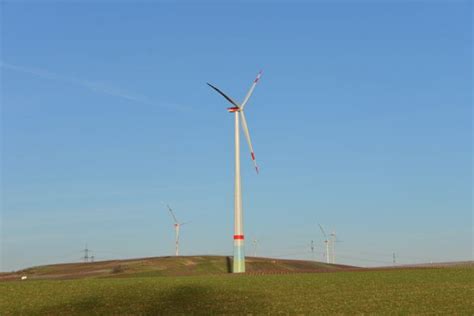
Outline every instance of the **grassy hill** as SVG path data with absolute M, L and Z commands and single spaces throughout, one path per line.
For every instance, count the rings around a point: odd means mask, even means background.
M 100 278 L 107 277 L 129 277 L 174 276 L 208 275 L 227 274 L 231 268 L 231 258 L 222 256 L 182 256 L 178 257 L 158 257 L 122 260 L 103 261 L 90 263 L 76 263 L 58 264 L 34 267 L 13 273 L 6 273 L 0 274 L 0 280 L 15 280 L 26 274 L 29 279 L 72 279 L 90 277 Z M 327 264 L 313 261 L 287 260 L 246 257 L 246 268 L 248 273 L 253 274 L 271 273 L 314 272 L 336 271 L 356 268 L 348 266 Z
M 348 271 L 344 269 L 336 273 L 309 273 L 274 275 L 236 275 L 220 273 L 213 275 L 162 277 L 141 277 L 123 272 L 122 277 L 88 278 L 64 280 L 44 280 L 0 282 L 0 315 L 166 315 L 259 314 L 272 315 L 277 314 L 322 315 L 328 314 L 421 315 L 431 314 L 448 315 L 474 315 L 472 295 L 474 276 L 472 267 L 369 270 Z M 214 260 L 216 266 L 225 271 L 225 261 L 218 257 L 195 257 L 191 262 Z M 46 273 L 48 269 L 58 269 L 57 265 L 39 268 L 38 273 Z M 181 258 L 172 265 L 183 265 L 187 258 Z M 145 263 L 142 258 L 130 266 Z M 276 264 L 286 266 L 283 261 Z

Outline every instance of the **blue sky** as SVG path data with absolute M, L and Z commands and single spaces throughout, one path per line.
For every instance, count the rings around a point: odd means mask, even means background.
M 247 117 L 261 174 L 255 175 L 246 147 L 242 146 L 242 166 L 245 233 L 250 254 L 250 239 L 260 239 L 258 255 L 310 259 L 309 241 L 316 240 L 316 258 L 324 261 L 322 237 L 316 223 L 336 231 L 342 242 L 337 244 L 337 262 L 368 266 L 390 264 L 394 251 L 399 263 L 472 259 L 472 4 L 468 1 L 426 1 L 277 2 L 239 2 L 224 5 L 217 2 L 172 3 L 88 1 L 68 4 L 60 2 L 1 2 L 2 201 L 1 225 L 1 271 L 7 271 L 40 264 L 77 261 L 86 242 L 98 259 L 167 255 L 174 253 L 172 220 L 161 202 L 171 203 L 179 219 L 193 222 L 182 228 L 181 254 L 232 254 L 233 196 L 233 117 L 226 112 L 227 103 L 204 83 L 212 82 L 233 97 L 241 101 L 259 69 L 265 72 L 247 107 Z

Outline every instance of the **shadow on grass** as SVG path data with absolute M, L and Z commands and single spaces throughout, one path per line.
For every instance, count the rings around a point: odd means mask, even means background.
M 227 272 L 230 273 L 232 272 L 232 258 L 229 256 L 227 256 L 226 259 L 227 268 Z
M 152 290 L 139 295 L 130 287 L 130 295 L 115 295 L 111 293 L 106 302 L 98 296 L 89 296 L 75 299 L 64 303 L 47 306 L 40 309 L 25 311 L 24 315 L 185 315 L 242 314 L 249 310 L 254 311 L 264 311 L 265 298 L 260 294 L 256 293 L 249 289 L 233 290 L 211 286 L 204 286 L 196 284 L 189 284 L 170 288 L 163 292 L 156 292 Z
M 146 311 L 146 314 L 160 315 L 179 314 L 207 315 L 214 314 L 238 314 L 244 312 L 246 306 L 251 306 L 253 311 L 260 310 L 264 305 L 265 299 L 260 295 L 256 295 L 250 291 L 229 291 L 227 288 L 225 291 L 210 287 L 195 285 L 186 285 L 177 287 L 159 299 L 159 301 L 151 308 Z

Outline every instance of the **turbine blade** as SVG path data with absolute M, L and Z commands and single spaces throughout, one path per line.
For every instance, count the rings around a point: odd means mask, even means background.
M 173 211 L 169 205 L 167 203 L 167 207 L 170 213 L 173 218 L 175 223 L 178 224 L 178 221 Z
M 244 112 L 240 110 L 242 128 L 243 128 L 249 147 L 251 155 L 251 158 L 254 164 L 257 173 L 258 175 L 259 171 L 258 166 L 256 161 L 254 152 L 247 124 Z
M 229 101 L 229 102 L 235 106 L 240 108 L 240 106 L 231 98 L 221 91 L 221 90 L 214 86 L 209 83 L 206 84 L 208 85 L 220 94 Z
M 327 236 L 323 228 L 320 224 L 318 224 L 320 228 L 320 229 L 322 232 L 325 238 L 327 238 Z
M 262 74 L 262 71 L 260 71 L 257 75 L 257 76 L 248 92 L 243 101 L 241 106 L 242 110 L 243 110 L 245 106 L 253 92 Z

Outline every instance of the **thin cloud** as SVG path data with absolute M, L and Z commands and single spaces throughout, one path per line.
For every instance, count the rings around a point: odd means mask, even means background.
M 32 75 L 46 79 L 58 81 L 76 85 L 97 92 L 124 99 L 145 105 L 156 106 L 157 104 L 145 96 L 131 93 L 103 83 L 80 79 L 61 75 L 42 69 L 21 66 L 3 62 L 0 61 L 0 68 Z M 161 107 L 171 108 L 177 110 L 189 110 L 189 108 L 187 107 L 175 104 L 158 104 Z

